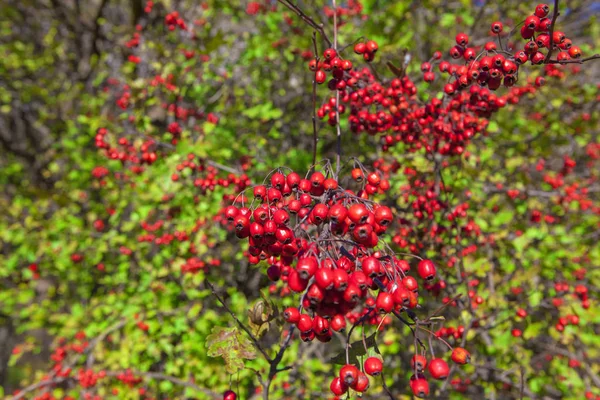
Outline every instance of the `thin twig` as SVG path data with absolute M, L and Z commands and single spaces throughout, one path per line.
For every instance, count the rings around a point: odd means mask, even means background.
M 582 63 L 596 59 L 600 59 L 600 54 L 596 54 L 594 55 L 586 58 L 580 59 L 560 60 L 554 60 L 556 59 L 544 61 L 547 64 L 582 64 Z
M 312 120 L 313 130 L 313 158 L 312 165 L 314 166 L 317 161 L 318 133 L 317 128 L 317 109 L 316 105 L 317 91 L 316 72 L 313 78 L 312 90 L 313 112 Z M 316 31 L 313 31 L 312 39 L 314 50 L 316 63 L 317 67 L 319 63 L 318 49 L 317 47 L 316 36 Z
M 282 4 L 286 7 L 291 10 L 295 13 L 310 26 L 314 29 L 318 31 L 323 39 L 327 42 L 328 46 L 331 47 L 332 43 L 325 32 L 322 24 L 317 24 L 312 18 L 307 15 L 298 7 L 287 0 L 278 0 L 278 2 Z

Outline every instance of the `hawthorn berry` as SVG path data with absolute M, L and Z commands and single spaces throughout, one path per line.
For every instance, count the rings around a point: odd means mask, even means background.
M 469 352 L 463 348 L 459 347 L 455 347 L 452 352 L 451 358 L 453 362 L 457 364 L 462 365 L 466 364 L 470 362 L 471 357 Z
M 430 374 L 434 379 L 443 380 L 447 378 L 449 374 L 450 369 L 446 361 L 440 358 L 433 358 L 429 364 L 428 370 Z
M 230 390 L 227 390 L 223 395 L 223 400 L 235 400 L 237 399 L 237 395 L 234 391 Z
M 379 358 L 375 357 L 370 357 L 365 360 L 363 367 L 364 365 L 364 370 L 366 374 L 373 376 L 377 376 L 381 373 L 383 368 L 383 364 L 381 360 Z

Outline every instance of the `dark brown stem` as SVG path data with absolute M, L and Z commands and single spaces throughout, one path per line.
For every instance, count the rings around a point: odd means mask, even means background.
M 554 45 L 553 40 L 553 36 L 555 24 L 558 17 L 560 13 L 559 12 L 559 0 L 555 0 L 554 3 L 554 8 L 552 20 L 549 31 L 549 50 L 546 57 L 544 61 L 544 63 L 548 63 L 550 60 L 553 50 Z
M 582 64 L 582 63 L 596 59 L 600 59 L 600 54 L 596 54 L 594 55 L 586 58 L 578 59 L 564 60 L 560 61 L 555 59 L 553 60 L 548 60 L 544 62 L 547 64 Z
M 339 111 L 340 97 L 340 93 L 336 88 L 336 103 L 335 107 L 336 121 L 336 138 L 337 136 L 336 145 L 336 174 L 335 178 L 337 179 L 339 176 L 341 165 L 341 132 Z M 337 7 L 336 0 L 332 0 L 333 12 L 334 28 L 334 41 L 333 45 L 335 50 L 337 51 L 337 32 L 338 28 L 337 23 Z
M 316 107 L 317 89 L 316 74 L 314 77 L 313 75 L 312 96 L 313 114 L 312 118 L 313 132 L 313 158 L 312 165 L 315 166 L 317 159 L 317 155 L 318 139 Z M 319 60 L 318 51 L 316 39 L 316 31 L 313 31 L 312 39 L 314 50 L 316 63 L 318 66 Z

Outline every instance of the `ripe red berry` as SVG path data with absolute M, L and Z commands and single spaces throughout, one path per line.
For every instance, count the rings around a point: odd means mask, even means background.
M 452 352 L 451 359 L 457 364 L 463 365 L 469 363 L 471 358 L 470 354 L 466 349 L 459 347 L 455 347 Z
M 457 45 L 464 47 L 468 44 L 469 40 L 469 38 L 467 34 L 463 33 L 458 33 L 455 38 Z
M 326 290 L 332 289 L 334 285 L 333 270 L 331 269 L 321 267 L 316 271 L 315 275 L 315 282 L 321 289 Z
M 364 54 L 367 50 L 366 44 L 362 42 L 358 42 L 354 47 L 354 52 L 357 54 Z
M 449 374 L 450 369 L 446 361 L 440 358 L 434 358 L 430 363 L 428 368 L 429 372 L 434 379 L 443 380 L 447 378 Z
M 428 396 L 430 392 L 429 384 L 425 378 L 422 374 L 419 374 L 411 376 L 410 381 L 410 386 L 412 391 L 415 396 L 420 398 L 424 398 Z
M 331 48 L 327 49 L 326 49 L 323 54 L 324 59 L 328 61 L 334 59 L 337 55 L 337 53 L 335 49 Z
M 304 333 L 308 332 L 312 330 L 312 320 L 310 316 L 306 314 L 300 314 L 298 321 L 296 324 L 300 332 Z
M 436 270 L 435 266 L 431 260 L 421 260 L 418 265 L 417 270 L 418 273 L 421 278 L 425 280 L 430 280 L 434 279 L 436 274 Z
M 364 224 L 369 216 L 369 212 L 367 208 L 364 204 L 358 203 L 354 203 L 348 210 L 348 218 L 356 224 Z
M 531 30 L 535 30 L 537 29 L 540 22 L 540 18 L 534 15 L 533 15 L 526 17 L 524 24 L 527 28 Z
M 332 381 L 330 385 L 330 389 L 332 393 L 336 396 L 341 396 L 347 392 L 348 390 L 348 385 L 339 377 L 335 377 Z
M 315 81 L 319 84 L 320 84 L 324 83 L 327 77 L 325 72 L 323 70 L 319 70 L 315 72 Z
M 562 43 L 566 38 L 565 34 L 562 32 L 558 31 L 554 31 L 553 34 L 553 41 L 555 45 L 558 44 Z
M 237 399 L 237 395 L 234 391 L 230 390 L 227 390 L 223 395 L 223 400 L 235 400 Z
M 339 375 L 340 379 L 346 384 L 348 385 L 352 385 L 357 379 L 359 374 L 359 371 L 356 366 L 349 364 L 347 364 L 341 368 Z
M 423 372 L 427 365 L 427 361 L 426 357 L 417 354 L 412 357 L 411 362 L 411 367 L 412 369 L 417 371 L 418 372 Z
M 298 260 L 297 264 L 296 269 L 301 278 L 305 280 L 310 279 L 316 272 L 319 267 L 317 259 L 314 257 L 306 257 Z
M 568 53 L 571 58 L 575 59 L 580 58 L 582 54 L 581 49 L 577 46 L 573 46 L 568 49 Z
M 491 31 L 494 33 L 498 34 L 502 32 L 503 28 L 503 24 L 501 22 L 497 21 L 491 24 Z
M 543 18 L 547 16 L 550 10 L 550 8 L 548 4 L 538 4 L 535 9 L 535 15 L 539 18 Z
M 332 319 L 330 324 L 331 328 L 331 329 L 337 332 L 341 332 L 345 331 L 346 325 L 346 318 L 341 314 L 335 314 Z
M 369 40 L 366 44 L 366 48 L 368 52 L 373 53 L 375 53 L 378 49 L 378 45 L 375 41 L 371 40 Z
M 380 314 L 385 314 L 390 313 L 393 309 L 394 305 L 394 301 L 391 294 L 387 292 L 379 292 L 376 301 L 376 308 Z
M 381 373 L 383 368 L 383 364 L 381 360 L 379 358 L 375 357 L 370 357 L 365 360 L 364 365 L 364 370 L 366 374 L 373 376 L 377 376 Z
M 352 389 L 360 393 L 365 392 L 368 388 L 370 383 L 368 378 L 364 373 L 359 371 L 358 377 L 357 378 L 351 386 Z
M 359 183 L 363 181 L 364 177 L 364 175 L 363 171 L 359 168 L 355 168 L 351 171 L 351 175 L 354 180 Z
M 275 172 L 271 177 L 271 186 L 279 190 L 282 190 L 286 182 L 286 178 L 285 177 L 282 173 L 278 172 Z

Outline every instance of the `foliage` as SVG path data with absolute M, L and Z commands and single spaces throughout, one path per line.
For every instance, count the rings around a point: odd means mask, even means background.
M 1 187 L 0 248 L 0 325 L 7 338 L 0 348 L 1 395 L 32 396 L 124 398 L 218 398 L 231 387 L 242 399 L 258 398 L 266 391 L 274 398 L 329 398 L 329 384 L 346 358 L 343 334 L 328 343 L 302 343 L 285 323 L 281 315 L 287 307 L 298 307 L 298 300 L 266 277 L 267 263 L 249 263 L 248 246 L 239 241 L 224 221 L 223 210 L 240 193 L 281 166 L 306 172 L 313 160 L 313 76 L 307 65 L 313 54 L 312 30 L 294 13 L 277 2 L 204 1 L 163 1 L 141 13 L 118 2 L 97 1 L 82 9 L 52 2 L 9 2 L 0 6 L 6 20 L 1 23 L 0 98 Z M 409 253 L 433 260 L 444 286 L 421 291 L 418 317 L 434 321 L 429 328 L 451 345 L 468 348 L 473 363 L 452 370 L 447 382 L 431 383 L 433 398 L 546 398 L 582 399 L 588 392 L 600 397 L 598 289 L 600 284 L 599 207 L 598 67 L 594 62 L 555 67 L 528 67 L 520 79 L 532 83 L 543 75 L 548 84 L 525 93 L 491 118 L 486 133 L 475 137 L 458 157 L 438 157 L 401 142 L 384 150 L 381 135 L 353 134 L 348 120 L 341 116 L 343 175 L 349 175 L 356 161 L 390 181 L 390 191 L 374 195 L 377 201 L 394 209 L 400 223 L 384 236 L 398 254 Z M 463 31 L 484 39 L 490 23 L 500 18 L 515 27 L 536 4 L 519 2 L 494 3 L 461 1 L 383 2 L 367 0 L 342 2 L 338 43 L 353 45 L 361 36 L 380 45 L 371 67 L 388 82 L 395 77 L 387 62 L 406 67 L 418 90 L 419 101 L 426 102 L 444 88 L 441 78 L 430 84 L 421 80 L 420 62 L 454 45 L 454 34 Z M 414 340 L 409 328 L 397 320 L 380 331 L 370 325 L 354 332 L 350 355 L 358 360 L 377 355 L 384 359 L 384 378 L 372 379 L 367 398 L 386 398 L 387 389 L 397 398 L 408 398 Z M 561 5 L 559 24 L 588 56 L 599 46 L 597 17 L 587 12 L 583 1 Z M 427 193 L 415 181 L 437 184 L 444 210 L 418 218 L 412 204 Z M 318 119 L 318 159 L 336 159 L 336 127 Z M 322 22 L 330 38 L 334 28 L 326 4 L 303 4 L 302 10 Z M 317 109 L 333 96 L 326 87 L 317 87 Z M 228 311 L 253 333 L 255 343 Z M 320 54 L 326 47 L 322 36 L 316 35 Z M 448 349 L 434 341 L 438 357 Z M 351 56 L 355 65 L 364 64 L 359 56 Z

